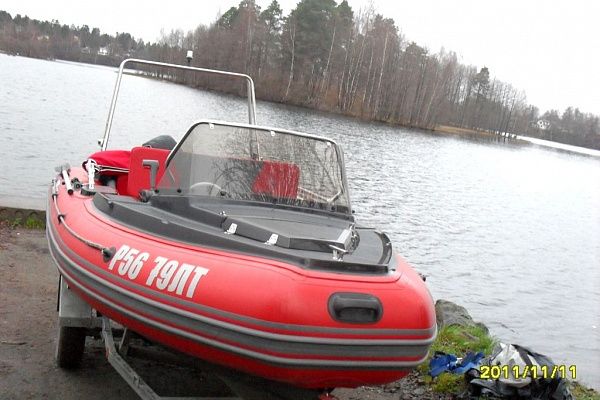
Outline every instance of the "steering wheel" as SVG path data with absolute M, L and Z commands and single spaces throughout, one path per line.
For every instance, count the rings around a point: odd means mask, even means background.
M 196 191 L 196 189 L 204 187 L 207 195 L 211 195 L 212 191 L 216 188 L 221 195 L 227 195 L 229 194 L 218 185 L 212 182 L 204 181 L 200 181 L 202 182 L 197 182 L 193 184 L 189 187 L 190 192 L 192 193 Z

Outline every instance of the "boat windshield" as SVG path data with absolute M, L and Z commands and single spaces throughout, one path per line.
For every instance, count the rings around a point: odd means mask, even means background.
M 253 127 L 229 125 L 212 122 L 201 122 L 192 127 L 188 133 L 170 156 L 166 170 L 158 186 L 162 194 L 176 193 L 186 196 L 213 196 L 236 200 L 253 201 L 293 206 L 314 208 L 346 213 L 350 212 L 349 199 L 344 177 L 341 151 L 334 142 L 322 138 L 289 132 Z

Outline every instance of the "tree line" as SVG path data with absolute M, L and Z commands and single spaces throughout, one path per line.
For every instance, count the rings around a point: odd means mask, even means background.
M 487 67 L 478 68 L 460 63 L 456 53 L 442 49 L 436 53 L 405 38 L 392 20 L 377 13 L 372 7 L 354 11 L 345 0 L 338 3 L 334 0 L 301 0 L 288 15 L 284 14 L 277 0 L 273 0 L 263 9 L 253 0 L 242 0 L 237 7 L 232 7 L 209 25 L 199 25 L 195 30 L 187 32 L 179 29 L 161 33 L 160 39 L 153 43 L 137 40 L 128 33 L 103 34 L 96 28 L 61 25 L 58 21 L 40 21 L 0 11 L 0 51 L 38 58 L 55 58 L 112 65 L 116 65 L 127 56 L 176 63 L 184 62 L 187 49 L 195 51 L 192 65 L 208 68 L 223 69 L 250 74 L 257 84 L 257 98 L 291 104 L 411 127 L 430 129 L 443 125 L 484 131 L 517 133 L 587 147 L 600 149 L 600 120 L 598 116 L 569 107 L 561 114 L 556 109 L 541 114 L 538 108 L 528 103 L 524 92 L 493 77 Z M 196 87 L 243 93 L 240 83 L 153 69 L 147 72 Z

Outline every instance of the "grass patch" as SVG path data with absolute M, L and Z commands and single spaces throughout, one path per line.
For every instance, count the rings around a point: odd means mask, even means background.
M 463 375 L 448 373 L 443 373 L 437 377 L 430 383 L 434 392 L 441 393 L 449 393 L 458 395 L 466 390 L 466 382 Z
M 475 352 L 481 351 L 487 356 L 491 354 L 496 343 L 495 339 L 487 333 L 485 329 L 479 326 L 463 326 L 453 325 L 442 327 L 430 351 L 430 356 L 425 363 L 421 364 L 417 369 L 421 378 L 434 392 L 441 393 L 450 394 L 458 396 L 464 393 L 467 389 L 467 385 L 463 375 L 448 373 L 442 373 L 434 379 L 428 374 L 429 370 L 429 362 L 433 354 L 437 351 L 456 355 L 458 357 L 464 357 L 468 351 Z M 585 387 L 577 382 L 570 382 L 570 389 L 572 394 L 576 400 L 600 400 L 600 393 L 590 388 Z
M 496 342 L 485 329 L 479 326 L 464 326 L 452 325 L 442 327 L 432 347 L 432 352 L 439 351 L 456 355 L 460 357 L 464 355 L 469 351 L 476 352 L 482 352 L 486 355 L 490 355 Z
M 9 222 L 10 227 L 13 228 L 13 229 L 18 227 L 21 226 L 22 219 L 19 217 L 18 217 L 13 220 Z
M 585 387 L 581 385 L 577 382 L 571 382 L 570 387 L 572 393 L 576 400 L 600 400 L 600 393 L 599 393 L 593 389 Z
M 453 354 L 459 357 L 465 356 L 467 352 L 482 352 L 487 356 L 491 353 L 496 342 L 483 327 L 477 326 L 464 326 L 453 325 L 442 327 L 435 341 L 432 346 L 428 360 L 417 368 L 424 381 L 429 384 L 434 392 L 458 395 L 462 393 L 466 390 L 466 383 L 463 375 L 448 373 L 443 373 L 434 379 L 429 376 L 429 361 L 436 351 Z
M 8 226 L 14 229 L 19 228 L 34 229 L 43 230 L 46 226 L 44 221 L 32 215 L 31 215 L 24 220 L 20 217 L 17 217 L 11 221 L 7 222 Z
M 472 135 L 476 135 L 481 134 L 486 132 L 467 128 L 456 127 L 445 125 L 439 125 L 435 126 L 434 131 L 438 132 L 454 134 L 459 135 L 466 135 L 464 134 Z
M 25 228 L 30 229 L 39 229 L 43 230 L 46 226 L 44 221 L 32 216 L 29 216 L 25 221 L 23 225 Z

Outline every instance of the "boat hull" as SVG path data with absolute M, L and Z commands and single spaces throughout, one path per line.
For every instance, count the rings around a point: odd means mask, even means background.
M 47 232 L 51 254 L 61 274 L 73 290 L 96 310 L 147 338 L 199 358 L 269 379 L 308 388 L 354 387 L 369 384 L 381 384 L 399 379 L 425 360 L 436 334 L 435 315 L 431 297 L 419 276 L 400 258 L 395 272 L 381 276 L 358 276 L 307 270 L 280 261 L 189 245 L 136 231 L 111 220 L 95 209 L 91 198 L 76 192 L 69 196 L 63 186 L 58 186 L 58 195 L 49 197 Z M 333 318 L 328 307 L 331 296 L 337 293 L 359 293 L 378 297 L 383 307 L 383 314 L 377 322 L 365 324 L 339 322 Z M 81 239 L 111 248 L 109 256 Z M 85 181 L 84 172 L 74 170 L 80 180 Z M 58 209 L 65 218 L 61 224 Z

